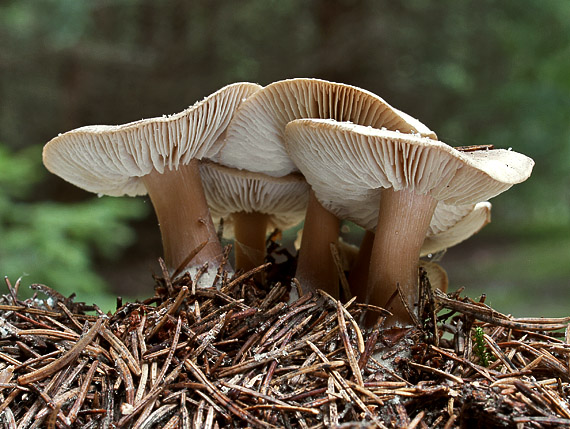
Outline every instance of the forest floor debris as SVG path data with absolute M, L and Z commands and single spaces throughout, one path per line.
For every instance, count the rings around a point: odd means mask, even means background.
M 291 286 L 286 281 L 264 290 L 251 279 L 255 271 L 237 281 L 222 275 L 220 288 L 197 288 L 189 275 L 156 278 L 156 295 L 143 302 L 122 304 L 113 315 L 64 297 L 46 286 L 36 285 L 38 297 L 18 300 L 18 284 L 6 280 L 8 291 L 0 301 L 0 420 L 6 428 L 48 427 L 120 428 L 263 427 L 316 428 L 401 427 L 416 428 L 493 427 L 550 428 L 570 425 L 570 318 L 512 318 L 457 293 L 447 294 L 432 290 L 424 277 L 422 282 L 419 326 L 407 329 L 383 329 L 381 311 L 375 328 L 366 332 L 358 326 L 363 312 L 373 310 L 352 300 L 344 303 L 323 294 L 306 293 L 292 303 L 287 303 Z

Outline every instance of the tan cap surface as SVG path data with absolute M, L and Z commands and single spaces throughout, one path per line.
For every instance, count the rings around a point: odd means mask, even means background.
M 285 150 L 283 140 L 286 124 L 295 119 L 308 118 L 322 118 L 348 121 L 358 124 L 400 131 L 404 133 L 414 133 L 435 138 L 435 134 L 419 121 L 392 107 L 377 95 L 353 86 L 314 79 L 291 79 L 273 83 L 263 88 L 243 103 L 236 112 L 229 125 L 224 143 L 215 160 L 222 164 L 237 168 L 261 172 L 275 176 L 281 176 L 297 170 Z
M 95 193 L 117 196 L 147 194 L 141 178 L 155 169 L 161 173 L 166 169 L 177 169 L 179 165 L 188 164 L 193 157 L 199 159 L 210 156 L 211 147 L 226 128 L 234 112 L 241 102 L 261 88 L 258 84 L 246 83 L 236 83 L 223 88 L 182 112 L 173 115 L 142 120 L 118 126 L 99 125 L 82 127 L 60 135 L 46 144 L 43 153 L 43 161 L 48 170 L 79 187 Z

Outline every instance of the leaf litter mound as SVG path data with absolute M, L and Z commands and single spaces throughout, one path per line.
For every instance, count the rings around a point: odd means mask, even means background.
M 383 310 L 349 301 L 344 304 L 322 293 L 302 293 L 302 285 L 285 277 L 265 289 L 252 279 L 263 270 L 271 281 L 275 274 L 286 272 L 290 260 L 280 265 L 270 264 L 231 278 L 224 272 L 218 272 L 218 287 L 198 288 L 189 274 L 155 277 L 155 296 L 145 301 L 121 305 L 112 315 L 62 296 L 47 286 L 34 284 L 38 296 L 23 301 L 17 298 L 19 284 L 5 280 L 9 290 L 0 301 L 0 421 L 5 428 L 209 428 L 238 427 L 321 428 L 397 427 L 418 428 L 486 427 L 549 428 L 570 425 L 569 381 L 570 353 L 570 318 L 513 318 L 456 293 L 448 295 L 430 288 L 426 274 L 421 274 L 418 326 L 406 329 L 383 329 Z M 375 312 L 379 319 L 373 329 L 363 330 L 358 323 L 364 311 Z M 291 282 L 301 297 L 290 304 Z

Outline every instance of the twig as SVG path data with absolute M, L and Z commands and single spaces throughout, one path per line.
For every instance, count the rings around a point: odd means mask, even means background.
M 183 286 L 177 296 L 173 304 L 169 308 L 168 310 L 155 326 L 153 327 L 147 335 L 147 338 L 152 338 L 162 327 L 167 320 L 169 316 L 173 315 L 178 309 L 183 302 L 186 297 L 189 293 L 189 287 Z
M 41 380 L 60 370 L 62 368 L 70 364 L 74 361 L 85 348 L 95 337 L 102 326 L 103 326 L 104 320 L 100 317 L 84 336 L 82 336 L 72 348 L 58 359 L 51 363 L 37 370 L 25 375 L 18 377 L 18 383 L 24 385 Z
M 354 376 L 358 385 L 363 386 L 364 384 L 360 368 L 357 361 L 351 344 L 346 329 L 346 323 L 344 318 L 344 314 L 342 310 L 342 304 L 337 300 L 337 314 L 340 334 L 344 347 L 348 360 L 350 366 Z
M 196 365 L 191 360 L 187 359 L 184 361 L 187 369 L 200 381 L 204 384 L 209 392 L 224 406 L 236 416 L 258 427 L 272 428 L 273 426 L 261 421 L 246 411 L 237 406 L 225 395 L 217 390 L 214 385 L 210 382 Z

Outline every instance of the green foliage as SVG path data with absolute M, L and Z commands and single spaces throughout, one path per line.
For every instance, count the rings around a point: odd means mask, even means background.
M 40 201 L 32 202 L 26 200 L 42 176 L 41 156 L 37 147 L 14 154 L 0 146 L 0 272 L 13 279 L 26 274 L 26 280 L 49 284 L 65 295 L 75 292 L 81 300 L 100 294 L 108 286 L 94 271 L 93 260 L 115 257 L 118 252 L 133 242 L 135 238 L 127 221 L 146 215 L 146 209 L 139 199 L 106 197 L 73 204 L 60 204 Z
M 18 199 L 28 195 L 32 189 L 33 185 L 37 182 L 41 175 L 40 170 L 42 168 L 39 164 L 39 159 L 41 159 L 41 153 L 38 147 L 34 147 L 23 150 L 16 154 L 12 153 L 5 147 L 0 144 L 0 205 L 4 205 L 8 199 Z
M 482 366 L 487 367 L 489 366 L 492 359 L 491 355 L 488 351 L 484 339 L 484 330 L 480 327 L 476 327 L 473 331 L 473 350 L 478 357 Z

